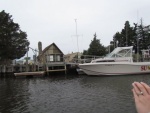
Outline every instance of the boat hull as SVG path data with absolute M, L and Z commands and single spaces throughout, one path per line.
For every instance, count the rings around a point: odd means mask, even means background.
M 106 63 L 107 62 L 103 63 L 92 63 L 80 64 L 79 67 L 81 69 L 88 75 L 123 75 L 138 74 L 145 74 L 150 73 L 150 62 L 144 62 L 134 63 L 126 62 L 128 63 L 124 62 L 110 62 Z
M 80 75 L 84 75 L 85 74 L 83 70 L 82 72 L 82 69 L 76 69 L 77 73 Z

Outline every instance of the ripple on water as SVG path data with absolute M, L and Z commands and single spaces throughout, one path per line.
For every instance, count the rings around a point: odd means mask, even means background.
M 8 78 L 4 79 L 0 79 L 0 113 L 36 113 L 92 113 L 135 113 L 135 110 L 133 98 L 131 90 L 132 86 L 131 87 L 132 82 L 137 81 L 142 81 L 150 83 L 150 76 L 146 75 L 136 76 L 119 76 L 101 77 L 97 77 L 83 76 L 71 78 L 61 77 L 52 78 L 48 77 L 47 78 L 17 79 Z

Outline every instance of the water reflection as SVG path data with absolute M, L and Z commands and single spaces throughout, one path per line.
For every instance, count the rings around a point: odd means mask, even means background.
M 71 76 L 66 76 L 51 77 L 41 78 L 34 78 L 30 79 L 22 78 L 13 79 L 13 78 L 0 79 L 0 113 L 18 113 L 16 112 L 26 113 L 81 113 L 122 113 L 126 112 L 131 113 L 136 113 L 134 105 L 133 98 L 131 90 L 132 86 L 131 87 L 132 82 L 137 81 L 143 81 L 149 84 L 150 82 L 150 75 L 145 75 L 117 76 L 101 77 L 79 76 Z
M 3 113 L 16 112 L 20 111 L 23 112 L 27 107 L 26 103 L 28 100 L 29 95 L 28 94 L 27 92 L 28 88 L 26 84 L 29 83 L 25 80 L 20 80 L 20 82 L 17 81 L 19 80 L 13 79 L 4 79 L 0 80 L 0 111 Z

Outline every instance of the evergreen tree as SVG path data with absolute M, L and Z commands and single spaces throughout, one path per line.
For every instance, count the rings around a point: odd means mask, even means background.
M 142 24 L 142 20 L 140 24 L 141 25 L 139 25 L 135 23 L 134 22 L 134 27 L 131 27 L 129 21 L 126 21 L 125 24 L 124 29 L 121 30 L 121 32 L 117 32 L 114 36 L 113 39 L 114 40 L 112 41 L 115 48 L 117 45 L 121 47 L 122 45 L 122 47 L 129 46 L 133 46 L 133 48 L 135 51 L 136 54 L 137 52 L 137 48 L 139 48 L 139 52 L 141 53 L 141 50 L 144 49 L 148 49 L 149 46 L 150 48 L 150 34 L 149 30 L 150 32 L 149 26 L 143 26 Z M 118 44 L 115 43 L 118 41 Z
M 117 32 L 114 36 L 113 39 L 115 43 L 115 47 L 118 45 L 119 47 L 132 46 L 134 46 L 134 44 L 136 40 L 135 39 L 135 35 L 136 35 L 135 31 L 133 27 L 130 27 L 130 25 L 129 21 L 126 21 L 125 24 L 124 29 L 121 30 L 121 32 Z M 116 41 L 118 41 L 118 44 L 117 43 L 116 45 Z
M 137 33 L 139 40 L 139 45 L 141 49 L 147 49 L 149 45 L 150 41 L 149 43 L 149 37 L 150 39 L 149 34 L 149 30 L 144 29 L 147 27 L 143 25 L 142 20 L 141 18 L 141 23 L 138 27 L 137 25 Z
M 88 55 L 88 51 L 87 50 L 83 50 L 83 55 Z
M 12 16 L 7 13 L 6 14 L 4 10 L 0 12 L 0 61 L 5 61 L 9 60 L 18 59 L 22 57 L 26 54 L 27 50 L 28 50 L 29 42 L 26 37 L 27 37 L 27 34 L 21 30 L 18 24 L 13 22 L 13 19 L 11 19 Z
M 142 19 L 140 25 L 134 23 L 135 28 L 134 26 L 134 28 L 136 33 L 135 37 L 136 41 L 135 46 L 135 53 L 139 52 L 141 55 L 141 50 L 150 48 L 150 28 L 148 24 L 148 26 L 144 26 L 142 23 Z M 138 52 L 137 50 L 138 47 Z
M 100 45 L 100 41 L 101 40 L 97 39 L 96 33 L 95 32 L 93 40 L 91 40 L 91 42 L 89 46 L 89 48 L 86 52 L 84 49 L 83 55 L 85 53 L 89 55 L 91 55 L 102 56 L 106 54 L 106 50 L 104 46 L 101 44 Z

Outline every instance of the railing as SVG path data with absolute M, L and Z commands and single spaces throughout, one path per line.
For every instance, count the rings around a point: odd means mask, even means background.
M 82 55 L 81 58 L 74 58 L 73 57 L 72 62 L 77 63 L 89 63 L 93 60 L 97 59 L 98 58 L 104 58 L 102 56 L 98 56 L 90 55 Z

